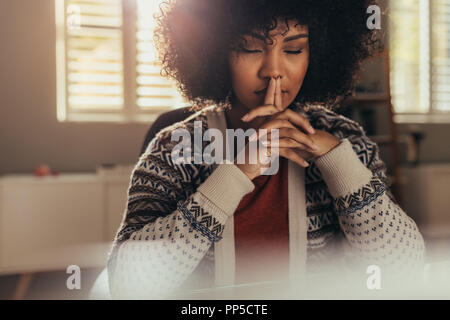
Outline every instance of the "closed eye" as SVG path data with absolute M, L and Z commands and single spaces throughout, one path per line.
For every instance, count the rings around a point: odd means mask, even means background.
M 303 52 L 303 50 L 298 50 L 294 51 L 286 50 L 285 52 L 289 54 L 292 54 L 297 55 Z
M 261 50 L 256 50 L 258 49 L 254 50 L 250 50 L 245 48 L 241 48 L 241 50 L 245 53 L 260 53 L 263 51 Z
M 241 48 L 242 52 L 247 53 L 260 53 L 263 51 L 258 49 L 252 50 L 244 48 Z M 303 52 L 304 51 L 300 49 L 298 50 L 286 50 L 284 51 L 288 54 L 297 55 Z

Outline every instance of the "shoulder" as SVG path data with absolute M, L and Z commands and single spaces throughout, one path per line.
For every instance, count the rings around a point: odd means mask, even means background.
M 151 154 L 156 154 L 160 152 L 160 150 L 172 150 L 177 143 L 177 141 L 172 141 L 172 138 L 177 131 L 189 133 L 190 137 L 194 135 L 194 128 L 200 128 L 203 130 L 207 130 L 208 126 L 207 115 L 210 110 L 210 108 L 198 111 L 186 117 L 184 120 L 176 122 L 170 125 L 163 128 L 158 132 L 155 135 L 148 145 L 143 155 L 144 156 Z
M 303 112 L 313 126 L 315 126 L 317 129 L 327 131 L 338 136 L 342 139 L 343 138 L 354 135 L 358 136 L 365 135 L 365 132 L 363 128 L 359 123 L 340 114 L 335 111 L 328 108 L 322 105 L 312 105 L 302 108 L 297 106 L 297 110 L 303 109 Z
M 213 108 L 209 107 L 192 114 L 183 120 L 166 127 L 159 131 L 149 143 L 145 151 L 140 157 L 138 164 L 155 167 L 159 167 L 159 169 L 168 169 L 174 172 L 178 172 L 183 178 L 183 180 L 189 180 L 203 171 L 205 169 L 198 165 L 194 164 L 194 154 L 191 155 L 192 159 L 191 163 L 184 163 L 178 164 L 172 161 L 172 152 L 175 146 L 180 143 L 180 134 L 183 136 L 188 136 L 193 143 L 195 130 L 201 129 L 204 133 L 208 128 L 208 122 L 207 117 L 209 112 L 213 112 Z

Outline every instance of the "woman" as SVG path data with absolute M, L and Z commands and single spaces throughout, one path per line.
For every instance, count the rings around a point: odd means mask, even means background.
M 332 111 L 339 98 L 351 92 L 359 63 L 377 49 L 379 44 L 373 32 L 366 27 L 368 1 L 290 0 L 179 0 L 163 5 L 156 32 L 156 41 L 162 55 L 165 74 L 177 80 L 181 90 L 198 111 L 187 119 L 161 131 L 151 142 L 134 169 L 128 194 L 127 208 L 108 262 L 110 288 L 113 297 L 161 298 L 176 288 L 199 288 L 271 280 L 286 280 L 326 271 L 331 267 L 355 264 L 363 274 L 369 265 L 375 264 L 397 272 L 420 267 L 424 254 L 424 243 L 416 225 L 397 204 L 389 189 L 384 164 L 379 157 L 377 144 L 370 141 L 359 124 Z M 217 129 L 227 137 L 226 129 L 258 129 L 256 139 L 275 149 L 278 154 L 265 154 L 272 159 L 279 159 L 278 169 L 268 175 L 268 166 L 257 153 L 256 162 L 249 161 L 255 152 L 248 140 L 244 148 L 232 148 L 233 155 L 244 155 L 245 162 L 213 163 L 175 160 L 173 132 L 183 130 L 193 137 L 201 130 Z M 202 154 L 207 144 L 202 141 L 200 151 L 195 146 L 192 158 Z M 273 130 L 266 137 L 259 129 Z

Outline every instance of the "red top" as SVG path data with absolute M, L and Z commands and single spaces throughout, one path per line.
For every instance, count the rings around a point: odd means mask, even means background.
M 244 283 L 277 280 L 282 280 L 288 276 L 289 247 L 288 208 L 288 172 L 287 159 L 280 157 L 280 166 L 277 174 L 270 176 L 260 176 L 251 181 L 255 184 L 255 190 L 243 197 L 234 214 L 236 267 L 235 284 Z

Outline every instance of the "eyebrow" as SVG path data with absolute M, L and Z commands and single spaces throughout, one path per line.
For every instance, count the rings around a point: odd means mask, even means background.
M 301 38 L 308 38 L 309 35 L 305 33 L 303 34 L 298 34 L 293 36 L 287 37 L 283 40 L 283 42 L 287 42 L 295 40 Z
M 283 41 L 283 42 L 287 42 L 302 38 L 307 38 L 310 36 L 306 33 L 301 33 L 303 34 L 292 35 L 294 36 L 286 37 Z M 254 33 L 252 33 L 249 35 L 257 39 L 264 41 L 267 39 L 262 35 Z

